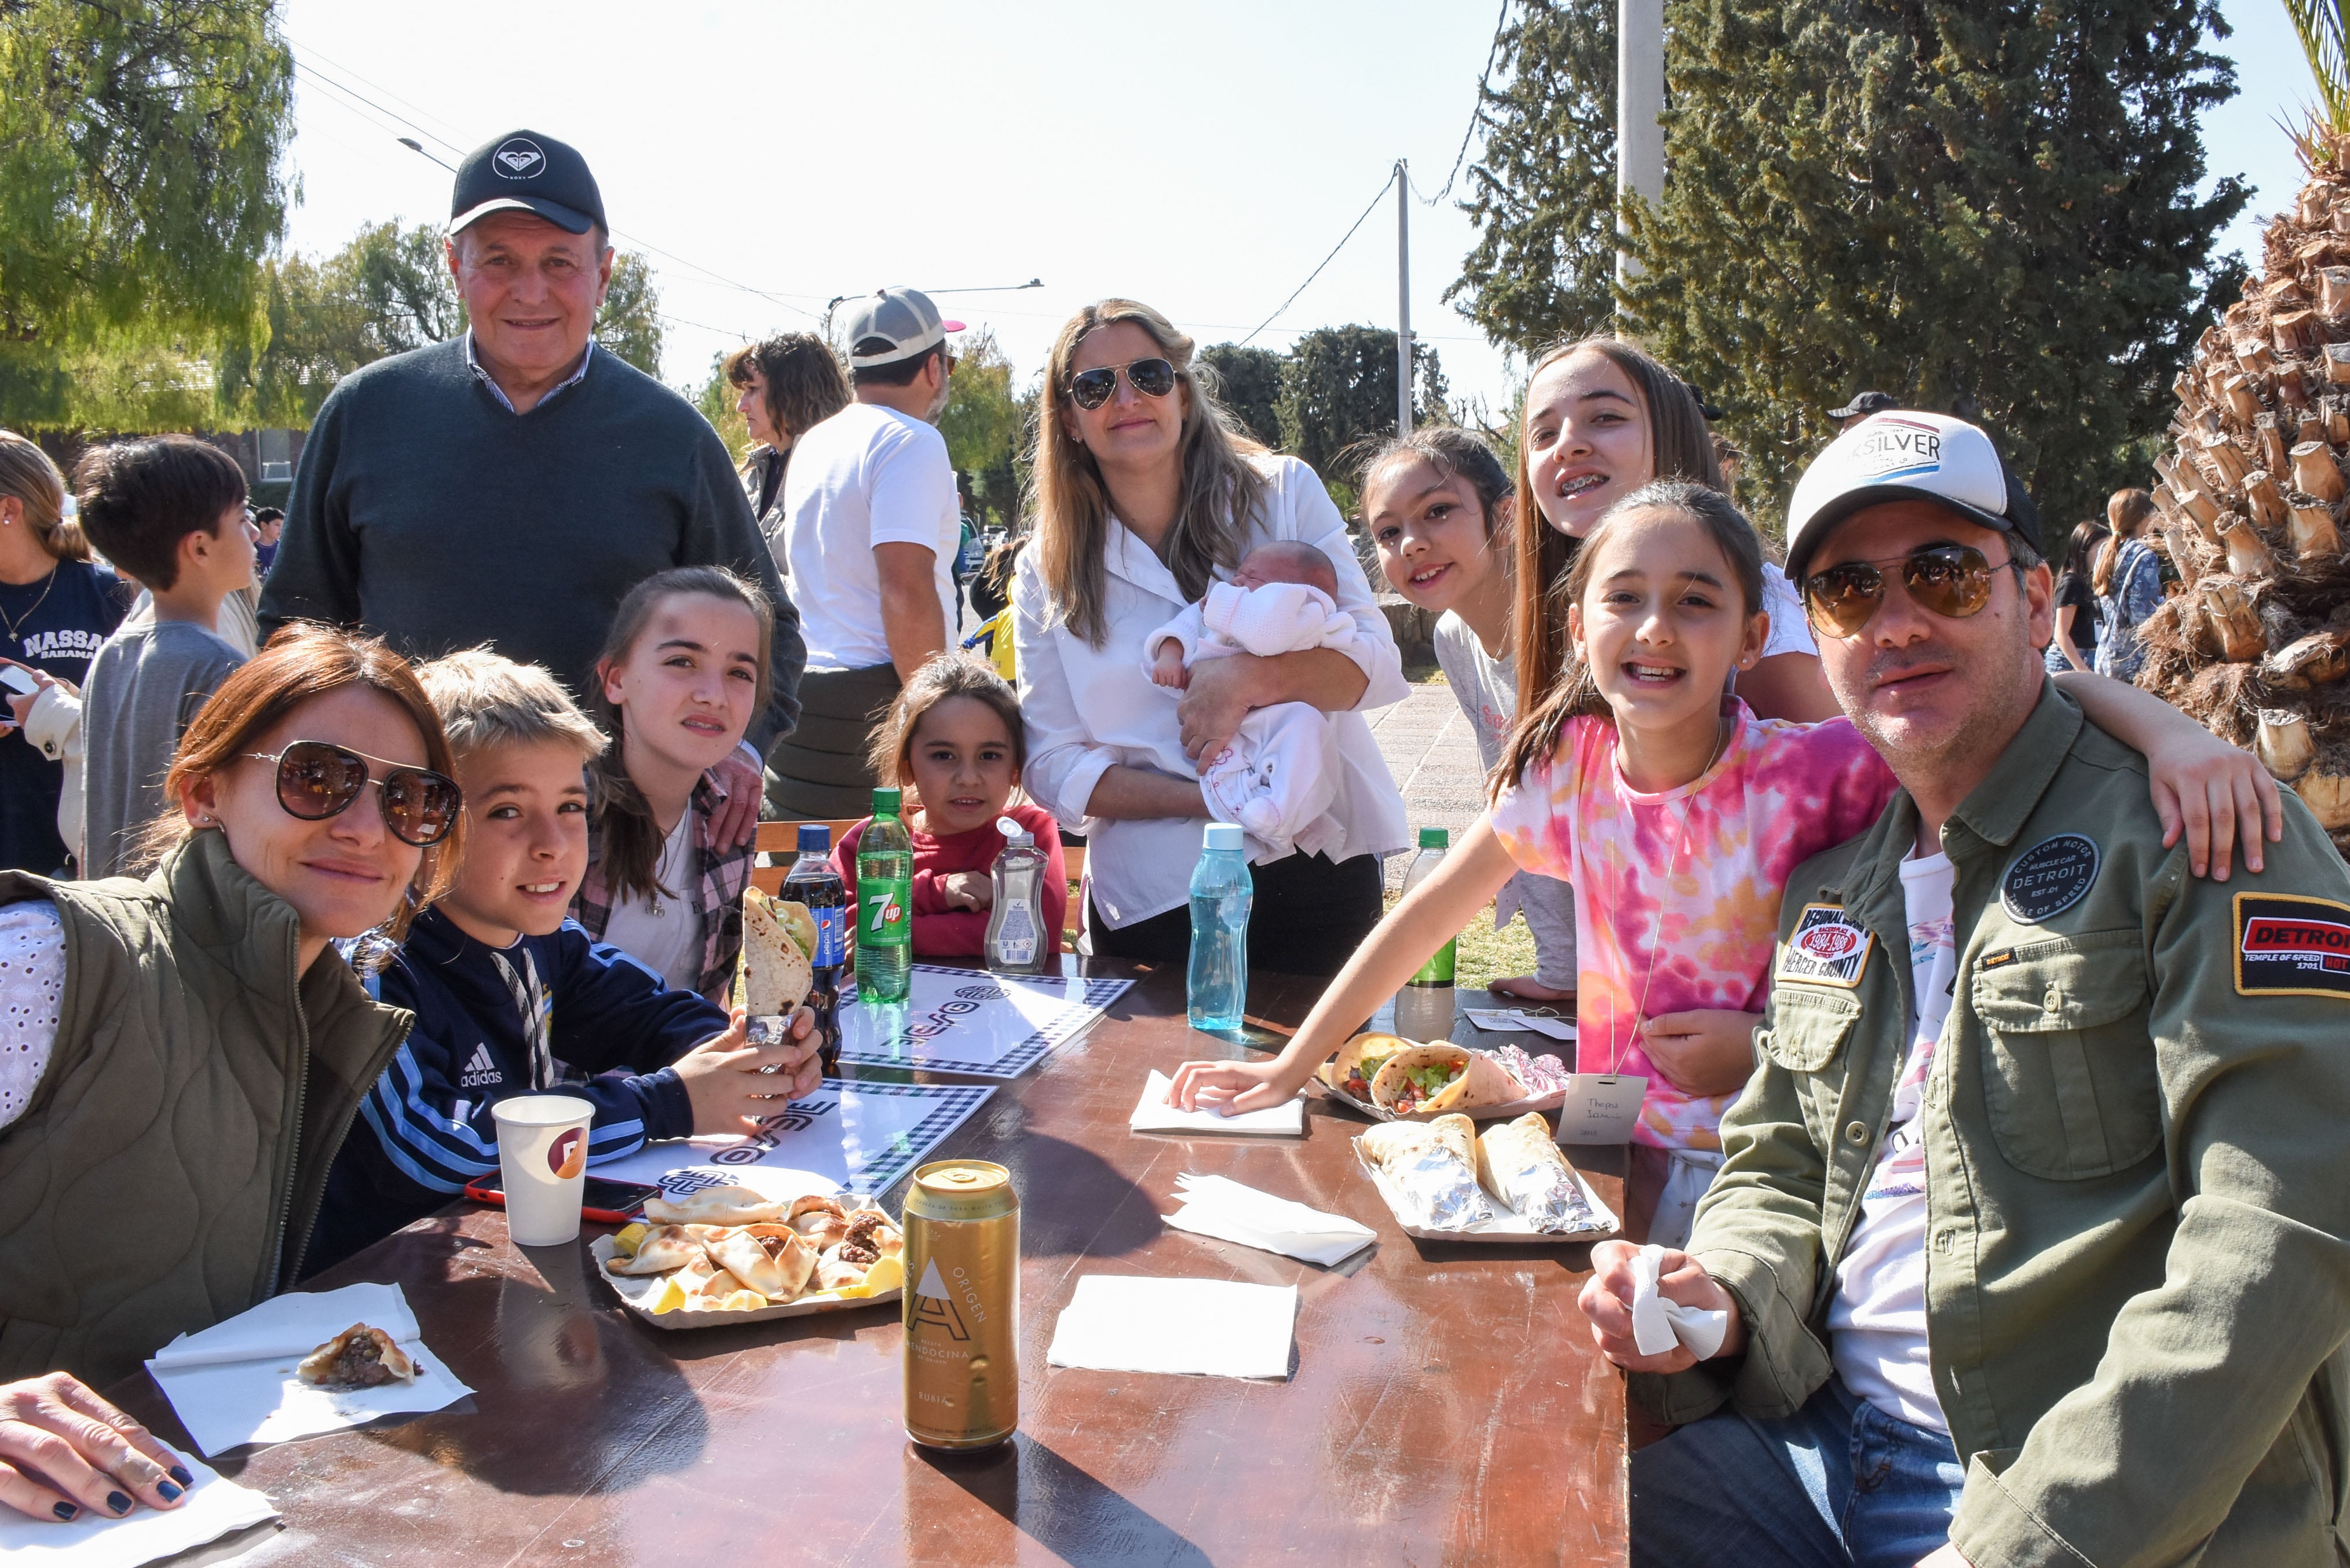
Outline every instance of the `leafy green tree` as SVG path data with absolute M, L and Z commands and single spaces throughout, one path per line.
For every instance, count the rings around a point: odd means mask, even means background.
M 1614 314 L 1617 0 L 1520 0 L 1503 28 L 1494 74 L 1482 90 L 1477 119 L 1483 135 L 1481 157 L 1468 171 L 1470 198 L 1461 204 L 1482 232 L 1457 280 L 1445 295 L 1494 340 L 1523 352 L 1607 329 Z
M 1283 439 L 1279 410 L 1284 356 L 1274 350 L 1220 343 L 1199 351 L 1196 359 L 1214 372 L 1216 399 L 1253 437 L 1271 448 L 1280 448 Z
M 739 463 L 754 445 L 746 421 L 736 407 L 740 390 L 726 379 L 724 364 L 728 350 L 720 350 L 712 355 L 710 369 L 693 400 Z
M 1393 434 L 1397 423 L 1397 341 L 1394 330 L 1351 325 L 1314 330 L 1300 337 L 1284 363 L 1278 409 L 1283 449 L 1301 458 L 1329 483 L 1346 483 L 1337 472 L 1345 450 L 1365 438 Z M 1416 342 L 1413 351 L 1415 421 L 1444 421 L 1447 388 L 1434 348 Z
M 1011 366 L 990 329 L 983 327 L 962 337 L 956 348 L 958 361 L 950 383 L 950 400 L 939 422 L 954 467 L 971 476 L 972 498 L 982 514 L 995 523 L 1007 525 L 1017 517 L 1020 447 L 1036 402 L 1033 393 L 1024 398 L 1014 392 Z
M 649 375 L 658 378 L 663 330 L 659 315 L 659 294 L 649 265 L 641 255 L 623 252 L 616 256 L 608 289 L 594 331 L 596 342 Z
M 1993 426 L 2047 514 L 2082 515 L 2118 482 L 2135 482 L 2134 446 L 2159 431 L 2172 403 L 2163 393 L 2203 325 L 2215 237 L 2248 199 L 2241 181 L 2222 177 L 2205 196 L 2199 115 L 2234 93 L 2233 68 L 2205 44 L 2228 31 L 2215 0 L 2040 0 L 2033 5 L 1986 7 L 1923 0 L 1670 0 L 1666 187 L 1661 207 L 1627 213 L 1642 274 L 1624 292 L 1627 325 L 1729 410 L 1726 433 L 1750 454 L 1747 475 L 1780 504 L 1809 455 L 1833 433 L 1825 413 L 1859 387 L 1884 389 L 1915 407 L 1955 410 Z

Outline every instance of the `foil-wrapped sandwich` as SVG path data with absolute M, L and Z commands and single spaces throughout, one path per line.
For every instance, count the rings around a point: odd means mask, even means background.
M 1477 1180 L 1474 1124 L 1465 1115 L 1449 1114 L 1426 1123 L 1391 1122 L 1370 1127 L 1357 1141 L 1364 1158 L 1385 1177 L 1403 1202 L 1408 1221 L 1424 1230 L 1468 1231 L 1494 1222 L 1495 1213 Z
M 1483 1184 L 1530 1225 L 1544 1232 L 1567 1233 L 1605 1228 L 1540 1114 L 1531 1112 L 1511 1122 L 1493 1124 L 1476 1137 L 1476 1174 Z

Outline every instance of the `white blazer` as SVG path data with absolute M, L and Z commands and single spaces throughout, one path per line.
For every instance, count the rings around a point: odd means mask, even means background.
M 1106 562 L 1106 635 L 1101 648 L 1090 647 L 1052 614 L 1035 549 L 1021 553 L 1013 596 L 1018 684 L 1029 756 L 1022 777 L 1027 792 L 1065 826 L 1088 836 L 1087 872 L 1092 898 L 1111 928 L 1122 928 L 1185 905 L 1191 874 L 1201 854 L 1201 819 L 1170 818 L 1100 821 L 1085 810 L 1103 774 L 1113 765 L 1149 768 L 1190 781 L 1199 774 L 1181 745 L 1174 702 L 1145 677 L 1141 657 L 1144 639 L 1188 605 L 1172 575 L 1151 549 L 1113 517 Z M 1338 575 L 1337 609 L 1356 621 L 1359 632 L 1342 651 L 1362 667 L 1369 683 L 1354 710 L 1331 716 L 1343 771 L 1325 833 L 1297 841 L 1300 853 L 1326 853 L 1332 861 L 1401 850 L 1408 844 L 1404 805 L 1363 715 L 1407 696 L 1398 649 L 1345 531 L 1344 521 L 1314 472 L 1295 458 L 1269 456 L 1252 460 L 1268 481 L 1260 512 L 1243 535 L 1241 552 L 1272 539 L 1303 539 L 1329 556 Z M 1253 836 L 1247 841 L 1253 864 L 1278 857 Z

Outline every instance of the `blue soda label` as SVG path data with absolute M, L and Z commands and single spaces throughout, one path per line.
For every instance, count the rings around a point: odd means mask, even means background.
M 810 910 L 816 930 L 816 950 L 810 961 L 816 968 L 843 964 L 846 951 L 846 909 L 836 907 Z

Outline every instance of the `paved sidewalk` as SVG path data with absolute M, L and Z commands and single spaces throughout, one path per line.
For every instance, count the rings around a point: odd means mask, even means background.
M 1484 776 L 1472 732 L 1446 682 L 1433 680 L 1413 685 L 1407 700 L 1369 717 L 1368 722 L 1404 799 L 1410 828 L 1440 826 L 1450 829 L 1455 842 L 1483 808 Z M 1411 856 L 1391 857 L 1386 868 L 1389 888 L 1399 888 Z

